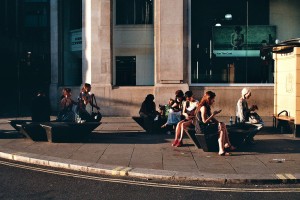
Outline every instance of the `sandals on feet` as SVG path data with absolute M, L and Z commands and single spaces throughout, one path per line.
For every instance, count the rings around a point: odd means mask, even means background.
M 231 156 L 232 154 L 228 152 L 224 152 L 220 154 L 219 152 L 219 156 Z
M 177 145 L 179 141 L 178 140 L 174 140 L 174 143 L 173 141 L 172 146 L 176 146 Z
M 236 150 L 237 148 L 232 145 L 230 145 L 227 143 L 225 143 L 224 146 L 224 148 L 229 150 L 232 151 Z

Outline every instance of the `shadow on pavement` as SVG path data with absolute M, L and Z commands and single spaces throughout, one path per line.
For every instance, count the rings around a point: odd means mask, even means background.
M 24 136 L 18 132 L 14 130 L 0 130 L 0 139 L 15 139 L 24 138 Z

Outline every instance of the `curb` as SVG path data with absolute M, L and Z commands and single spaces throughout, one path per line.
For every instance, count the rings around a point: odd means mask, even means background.
M 247 184 L 251 183 L 262 184 L 267 184 L 296 183 L 300 183 L 300 174 L 224 174 L 200 173 L 185 172 L 162 170 L 139 168 L 135 168 L 102 164 L 84 162 L 41 155 L 23 152 L 18 152 L 13 150 L 0 147 L 0 158 L 26 163 L 50 167 L 90 173 L 113 176 L 117 176 L 128 177 L 152 180 L 181 181 L 199 181 L 208 183 L 229 184 Z

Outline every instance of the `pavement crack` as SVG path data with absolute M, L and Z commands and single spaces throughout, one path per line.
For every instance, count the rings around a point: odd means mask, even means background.
M 107 146 L 103 152 L 99 157 L 96 162 L 96 163 L 100 163 L 99 162 L 101 158 L 109 147 L 110 146 L 112 145 L 111 144 L 107 145 Z
M 134 144 L 133 150 L 132 150 L 130 158 L 128 165 L 128 168 L 131 164 L 131 163 L 134 151 L 136 147 L 136 144 Z

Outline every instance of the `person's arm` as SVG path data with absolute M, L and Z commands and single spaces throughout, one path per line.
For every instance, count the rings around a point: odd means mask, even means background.
M 93 101 L 94 97 L 95 99 L 94 94 L 91 94 L 89 98 L 89 102 L 91 106 L 96 108 L 98 111 L 100 109 L 99 106 L 95 105 Z
M 213 117 L 221 112 L 221 110 L 217 111 L 215 111 L 211 114 L 212 115 L 207 117 L 207 111 L 205 107 L 206 106 L 202 106 L 200 109 L 201 113 L 201 118 L 202 116 L 203 123 L 209 123 L 211 121 L 215 121 L 213 122 L 218 123 L 218 120 L 217 120 Z
M 187 120 L 189 116 L 188 115 L 186 111 L 186 101 L 184 101 L 183 104 L 182 115 L 184 115 Z
M 237 103 L 237 117 L 239 118 L 240 122 L 245 122 L 244 110 L 243 106 L 242 101 L 240 98 Z

